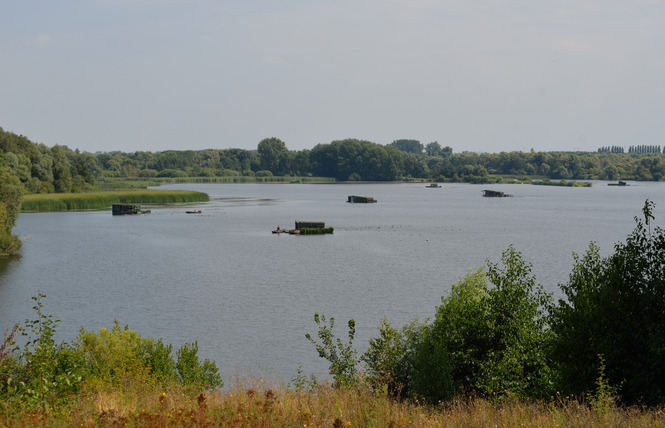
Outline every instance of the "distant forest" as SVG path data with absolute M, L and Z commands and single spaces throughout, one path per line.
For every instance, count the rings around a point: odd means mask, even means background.
M 601 147 L 595 152 L 544 152 L 454 153 L 452 148 L 433 141 L 425 145 L 416 140 L 400 139 L 386 145 L 355 139 L 347 139 L 317 145 L 310 150 L 292 151 L 279 138 L 268 138 L 259 142 L 256 150 L 236 149 L 219 149 L 124 153 L 118 151 L 92 154 L 71 149 L 64 145 L 46 146 L 0 128 L 0 167 L 17 178 L 24 193 L 78 192 L 95 189 L 100 180 L 108 178 L 133 178 L 166 179 L 182 177 L 229 177 L 234 176 L 257 177 L 283 176 L 300 177 L 328 177 L 340 181 L 379 181 L 422 180 L 442 182 L 494 182 L 517 178 L 545 178 L 553 180 L 619 180 L 661 181 L 665 179 L 665 155 L 659 146 L 630 146 L 626 152 L 619 146 Z

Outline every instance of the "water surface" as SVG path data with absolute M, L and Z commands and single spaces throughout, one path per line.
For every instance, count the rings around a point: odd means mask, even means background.
M 0 329 L 33 317 L 31 297 L 44 292 L 46 308 L 61 319 L 58 338 L 73 341 L 80 327 L 91 330 L 112 326 L 115 319 L 147 337 L 162 338 L 176 347 L 198 339 L 202 356 L 216 360 L 225 381 L 233 371 L 271 374 L 289 381 L 301 363 L 306 373 L 326 374 L 327 366 L 303 335 L 315 332 L 314 311 L 338 319 L 338 334 L 346 338 L 346 320 L 356 319 L 358 350 L 363 351 L 384 315 L 397 327 L 412 319 L 431 317 L 441 298 L 460 277 L 490 260 L 498 263 L 502 251 L 512 244 L 533 266 L 538 282 L 559 297 L 558 284 L 567 281 L 573 262 L 572 252 L 582 253 L 596 240 L 605 256 L 630 233 L 647 197 L 656 202 L 656 224 L 665 224 L 665 183 L 633 183 L 626 187 L 612 187 L 597 181 L 592 188 L 567 188 L 546 186 L 445 184 L 439 189 L 429 189 L 423 184 L 297 184 L 195 184 L 163 186 L 207 192 L 211 202 L 185 205 L 153 206 L 150 216 L 111 216 L 111 211 L 21 214 L 14 233 L 26 239 L 20 258 L 0 262 Z M 336 229 L 333 235 L 300 237 L 270 233 L 279 224 L 290 229 L 296 220 L 322 221 Z M 511 198 L 482 198 L 481 191 L 487 187 L 515 195 Z M 348 195 L 372 196 L 379 201 L 374 204 L 347 204 Z M 193 216 L 184 211 L 198 208 L 204 212 Z

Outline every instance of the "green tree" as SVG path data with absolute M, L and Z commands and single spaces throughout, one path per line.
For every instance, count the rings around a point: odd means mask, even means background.
M 66 148 L 56 145 L 51 150 L 53 161 L 53 174 L 55 191 L 59 193 L 67 193 L 71 191 L 72 187 L 72 179 L 69 160 L 68 159 L 65 152 Z
M 612 255 L 601 259 L 597 246 L 593 242 L 583 257 L 575 256 L 575 265 L 567 284 L 560 286 L 565 295 L 551 311 L 550 324 L 554 333 L 553 356 L 558 365 L 560 376 L 560 387 L 564 390 L 576 394 L 593 391 L 603 362 L 605 375 L 610 385 L 616 387 L 621 400 L 628 404 L 642 403 L 652 405 L 665 403 L 665 231 L 658 227 L 652 228 L 654 203 L 647 200 L 643 208 L 643 219 L 635 217 L 636 227 L 623 243 L 616 244 Z
M 289 152 L 285 144 L 282 140 L 272 137 L 274 138 L 267 138 L 259 142 L 257 149 L 260 161 L 260 168 L 263 170 L 269 170 L 275 175 L 284 175 L 287 173 L 286 168 L 286 164 Z

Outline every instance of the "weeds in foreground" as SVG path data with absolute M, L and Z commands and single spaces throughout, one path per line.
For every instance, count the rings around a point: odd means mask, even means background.
M 276 426 L 301 427 L 441 427 L 445 426 L 504 427 L 551 427 L 574 426 L 614 427 L 665 427 L 665 408 L 607 408 L 600 412 L 587 405 L 574 400 L 548 403 L 532 402 L 494 402 L 484 399 L 465 397 L 435 406 L 422 405 L 415 402 L 397 401 L 385 396 L 377 396 L 368 389 L 360 387 L 342 387 L 333 389 L 328 385 L 322 385 L 310 392 L 298 391 L 255 379 L 246 379 L 226 390 L 196 392 L 175 386 L 162 390 L 156 387 L 148 391 L 135 385 L 128 385 L 123 389 L 97 389 L 85 388 L 71 404 L 57 409 L 29 408 L 18 402 L 0 402 L 0 426 L 14 427 L 25 426 L 101 426 L 156 427 L 173 426 L 272 427 Z

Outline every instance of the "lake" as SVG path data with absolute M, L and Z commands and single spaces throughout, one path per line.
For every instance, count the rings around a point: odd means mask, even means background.
M 315 312 L 336 318 L 336 333 L 345 340 L 347 320 L 356 319 L 356 347 L 362 353 L 385 315 L 397 328 L 412 319 L 431 317 L 452 284 L 469 271 L 484 265 L 486 261 L 499 262 L 501 254 L 511 243 L 533 267 L 537 281 L 559 298 L 558 284 L 566 282 L 573 264 L 573 251 L 581 255 L 594 240 L 605 256 L 632 231 L 647 197 L 656 203 L 656 225 L 665 225 L 665 183 L 631 183 L 624 187 L 607 186 L 607 182 L 595 182 L 591 189 L 547 186 L 444 184 L 438 189 L 426 188 L 424 184 L 187 184 L 162 187 L 207 192 L 212 199 L 207 203 L 151 206 L 152 214 L 137 216 L 112 216 L 110 211 L 21 214 L 14 232 L 25 240 L 20 258 L 0 261 L 0 329 L 34 317 L 31 297 L 42 291 L 46 310 L 61 319 L 56 338 L 73 342 L 81 326 L 87 330 L 112 327 L 115 319 L 147 337 L 160 338 L 176 347 L 198 340 L 201 356 L 215 360 L 227 385 L 233 373 L 263 375 L 290 381 L 300 364 L 305 374 L 327 375 L 327 362 L 319 358 L 304 334 L 318 331 L 312 317 Z M 296 236 L 270 233 L 278 224 L 291 229 L 296 220 L 321 221 L 335 228 L 334 235 Z M 374 204 L 346 204 L 348 195 L 372 196 L 379 201 Z M 512 198 L 482 198 L 484 188 L 512 193 Z M 191 209 L 202 209 L 202 214 L 185 214 Z

